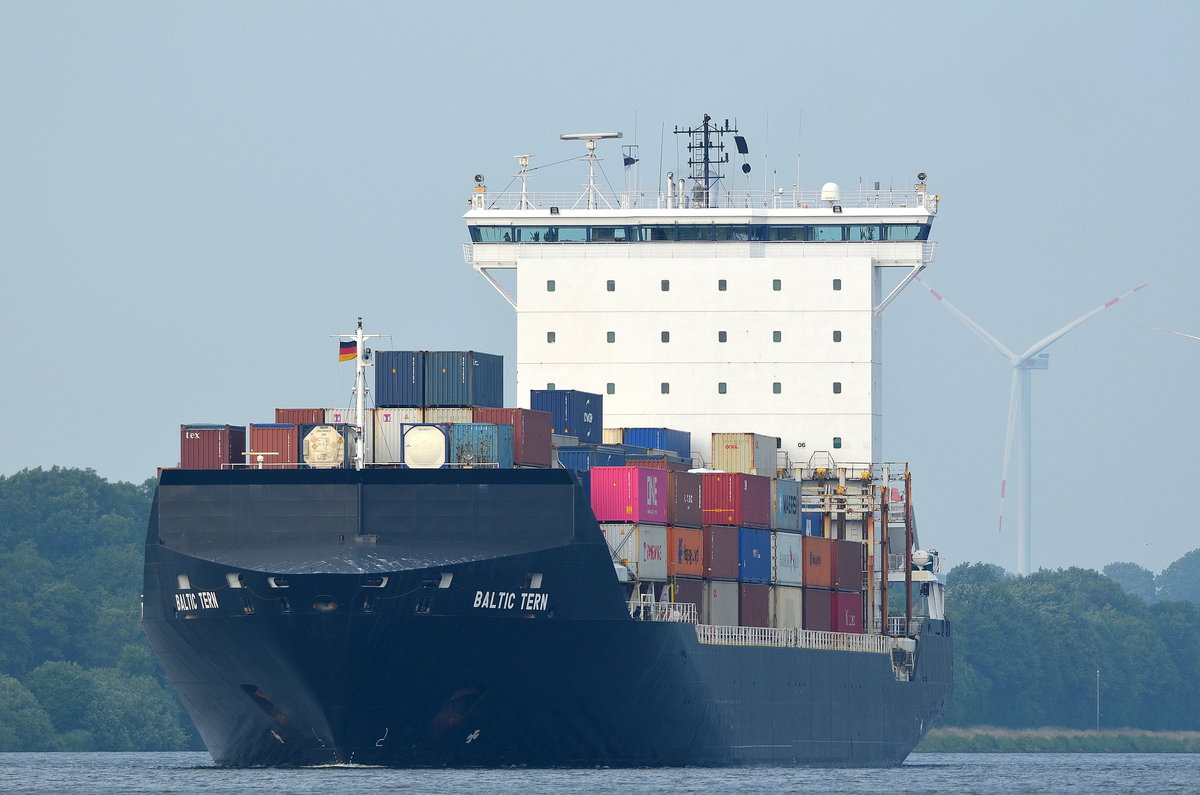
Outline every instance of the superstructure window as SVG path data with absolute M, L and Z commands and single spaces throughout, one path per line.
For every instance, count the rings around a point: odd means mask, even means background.
M 781 291 L 781 279 L 774 279 L 772 283 L 772 287 L 773 291 Z
M 718 279 L 718 291 L 727 291 L 727 281 L 724 279 Z
M 606 280 L 606 290 L 609 292 L 615 292 L 615 280 Z
M 848 240 L 859 242 L 880 240 L 882 237 L 879 225 L 854 225 L 848 227 Z
M 678 228 L 678 239 L 681 241 L 710 241 L 714 239 L 714 231 L 712 226 L 708 225 L 680 225 Z
M 645 242 L 670 241 L 675 240 L 675 225 L 662 225 L 660 226 L 644 226 L 640 227 L 640 241 Z
M 548 331 L 546 335 L 546 339 L 547 343 L 556 343 L 556 333 L 553 331 Z
M 772 332 L 772 338 L 773 342 L 777 343 L 781 342 L 782 335 L 781 331 L 776 330 Z
M 770 241 L 789 242 L 800 242 L 806 240 L 806 231 L 809 227 L 801 226 L 775 226 L 774 225 L 766 227 L 766 239 Z
M 781 382 L 773 382 L 772 389 L 773 394 L 781 394 Z
M 744 241 L 750 239 L 750 228 L 746 225 L 713 225 L 713 238 L 718 241 Z
M 629 228 L 625 227 L 591 227 L 591 242 L 628 242 L 630 238 Z
M 842 437 L 833 437 L 833 449 L 842 449 Z
M 929 226 L 925 225 L 913 224 L 908 225 L 900 224 L 890 224 L 885 227 L 888 240 L 897 241 L 908 241 L 923 240 L 927 239 Z
M 556 289 L 556 284 L 555 280 L 547 280 L 546 284 L 546 288 L 548 292 L 554 292 Z
M 606 341 L 609 343 L 615 343 L 616 336 L 614 331 L 607 331 L 606 334 Z
M 512 241 L 512 227 L 482 226 L 472 226 L 470 230 L 471 237 L 473 242 L 491 243 L 508 242 Z
M 718 342 L 723 343 L 727 342 L 727 331 L 718 331 Z
M 606 393 L 612 395 L 610 394 L 615 394 L 615 383 L 609 381 L 606 385 Z
M 670 341 L 670 331 L 661 331 L 661 342 L 666 343 Z
M 718 382 L 717 389 L 719 394 L 727 394 L 727 382 Z
M 670 386 L 668 382 L 662 382 L 660 386 L 661 392 L 663 394 L 668 394 L 670 391 Z
M 661 291 L 670 291 L 670 281 L 665 279 L 661 281 Z
M 842 390 L 842 382 L 833 382 L 832 386 L 832 390 L 834 394 L 841 394 Z
M 842 288 L 842 279 L 833 279 L 832 284 L 832 289 L 839 292 Z
M 842 330 L 834 330 L 832 333 L 833 342 L 838 343 L 842 342 Z
M 556 389 L 555 383 L 551 382 L 547 384 L 546 389 L 552 391 Z
M 845 228 L 841 226 L 822 225 L 811 227 L 811 240 L 815 242 L 836 242 L 845 240 Z

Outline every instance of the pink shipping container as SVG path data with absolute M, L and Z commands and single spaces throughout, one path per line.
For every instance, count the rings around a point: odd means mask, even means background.
M 630 467 L 594 467 L 589 471 L 590 483 L 591 505 L 598 522 L 627 522 L 667 524 L 667 488 L 665 471 Z
M 474 408 L 472 421 L 512 425 L 514 429 L 514 446 L 513 457 L 514 465 L 519 467 L 546 468 L 550 467 L 552 461 L 551 450 L 551 413 L 519 408 Z
M 180 438 L 180 467 L 184 469 L 229 469 L 231 464 L 243 464 L 246 436 L 246 429 L 242 426 L 220 425 L 193 425 L 181 425 Z
M 740 583 L 738 608 L 739 612 L 739 625 L 745 627 L 769 627 L 771 601 L 770 596 L 771 586 L 764 584 Z
M 702 509 L 705 525 L 733 525 L 765 529 L 771 526 L 771 493 L 770 478 L 744 474 L 724 473 L 703 473 Z
M 832 596 L 832 606 L 831 627 L 833 631 L 847 633 L 863 633 L 863 600 L 861 592 L 852 593 L 848 592 L 835 592 Z
M 293 424 L 269 424 L 257 425 L 251 424 L 249 428 L 246 455 L 246 463 L 253 468 L 259 468 L 260 463 L 257 459 L 258 454 L 262 456 L 261 468 L 266 469 L 295 469 L 297 465 L 299 447 L 297 426 Z
M 604 523 L 600 525 L 614 561 L 620 562 L 627 567 L 632 575 L 643 580 L 667 580 L 667 574 L 667 527 L 660 525 L 621 523 Z
M 679 526 L 700 527 L 704 524 L 702 508 L 703 477 L 698 473 L 676 472 L 667 472 L 668 523 Z
M 739 572 L 739 531 L 737 527 L 719 526 L 707 526 L 703 528 L 703 547 L 704 575 L 705 579 L 724 580 L 737 580 Z

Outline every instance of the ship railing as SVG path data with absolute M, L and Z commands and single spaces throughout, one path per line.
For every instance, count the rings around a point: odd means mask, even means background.
M 896 617 L 891 615 L 888 619 L 889 634 L 898 637 L 916 637 L 919 633 L 924 618 L 914 618 L 907 622 L 906 628 L 906 618 L 902 616 Z
M 854 633 L 844 633 L 788 628 L 738 627 L 699 624 L 696 628 L 699 642 L 714 645 L 761 646 L 880 653 L 890 653 L 895 646 L 895 639 L 885 636 Z
M 519 261 L 534 259 L 564 259 L 579 260 L 620 258 L 633 259 L 719 259 L 741 251 L 739 246 L 748 251 L 755 248 L 757 256 L 763 253 L 763 246 L 776 246 L 774 253 L 767 249 L 767 256 L 792 256 L 791 246 L 825 246 L 827 255 L 847 258 L 868 257 L 881 266 L 911 266 L 917 263 L 931 263 L 936 255 L 936 243 L 932 241 L 872 241 L 848 243 L 824 241 L 798 242 L 709 241 L 678 241 L 666 246 L 654 243 L 598 242 L 585 243 L 567 242 L 470 242 L 461 244 L 465 264 L 510 269 Z M 920 244 L 919 256 L 907 247 Z
M 674 622 L 681 623 L 697 623 L 697 614 L 696 605 L 692 603 L 639 601 L 634 600 L 628 603 L 631 616 L 636 619 L 646 621 Z
M 837 207 L 844 208 L 918 208 L 936 212 L 937 196 L 924 191 L 908 190 L 842 190 L 837 201 L 822 201 L 821 191 L 773 190 L 726 190 L 716 187 L 705 196 L 689 188 L 682 203 L 662 191 L 598 192 L 589 205 L 588 195 L 577 192 L 530 192 L 523 195 L 520 191 L 480 192 L 472 194 L 470 202 L 473 209 L 505 211 L 520 210 L 547 210 L 551 208 L 562 210 L 668 209 L 683 210 L 728 209 L 816 209 Z

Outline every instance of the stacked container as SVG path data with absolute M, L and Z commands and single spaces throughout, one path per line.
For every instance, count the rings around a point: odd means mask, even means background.
M 671 452 L 683 458 L 690 458 L 691 452 L 691 432 L 665 428 L 626 428 L 623 433 L 623 437 L 619 443 L 635 445 L 657 450 Z
M 833 540 L 831 544 L 834 558 L 832 584 L 834 589 L 831 607 L 831 624 L 834 631 L 840 632 L 859 633 L 863 631 L 863 591 L 865 559 L 865 546 L 858 541 Z
M 767 528 L 771 527 L 770 478 L 735 473 L 719 472 L 715 473 L 703 473 L 703 500 L 702 509 L 706 524 L 716 524 Z
M 800 513 L 799 509 L 800 485 L 797 481 L 789 479 L 779 479 L 771 478 L 772 528 L 777 530 L 798 531 L 800 527 Z
M 601 395 L 574 390 L 531 390 L 531 409 L 549 412 L 552 417 L 552 433 L 576 436 L 581 442 L 589 444 L 600 444 L 603 440 L 603 408 Z
M 405 468 L 424 469 L 432 469 L 445 468 L 451 459 L 449 445 L 450 439 L 449 426 L 434 424 L 404 424 L 401 428 L 401 460 Z
M 834 565 L 832 540 L 826 538 L 805 536 L 802 541 L 803 559 L 803 601 L 804 629 L 824 631 L 832 631 Z
M 325 421 L 325 409 L 315 408 L 305 408 L 295 409 L 275 408 L 275 424 L 317 424 Z
M 670 525 L 689 527 L 701 527 L 705 523 L 702 507 L 703 479 L 700 473 L 666 471 L 668 513 L 667 520 Z M 628 464 L 632 465 L 636 462 L 627 460 Z M 636 465 L 641 466 L 640 460 Z
M 405 424 L 424 424 L 424 409 L 412 407 L 398 407 L 396 408 L 379 408 L 374 410 L 374 437 L 370 448 L 374 464 L 401 464 L 403 456 L 402 428 Z
M 663 581 L 667 580 L 667 528 L 663 525 L 627 523 L 601 523 L 600 525 L 614 560 L 625 566 L 635 578 L 642 580 Z
M 246 452 L 246 464 L 252 468 L 275 469 L 280 468 L 297 469 L 299 446 L 297 424 L 276 424 L 251 424 L 248 429 L 248 446 Z M 261 462 L 257 460 L 259 455 L 263 456 Z
M 800 529 L 803 534 L 807 536 L 824 536 L 824 518 L 825 514 L 818 512 L 802 512 L 800 519 Z
M 576 447 L 557 447 L 555 453 L 557 460 L 563 468 L 578 470 L 587 470 L 594 467 L 615 466 L 623 466 L 625 462 L 625 455 L 619 448 L 599 446 L 584 445 Z
M 356 434 L 355 427 L 344 423 L 322 423 L 299 425 L 299 458 L 302 468 L 324 469 L 350 468 L 352 464 L 354 453 L 354 441 Z
M 750 433 L 712 433 L 712 467 L 724 471 L 771 477 L 777 476 L 777 458 L 778 440 L 774 437 Z
M 513 426 L 505 424 L 467 422 L 450 425 L 450 461 L 464 467 L 486 467 L 513 468 L 513 445 L 514 431 Z
M 525 467 L 548 468 L 551 464 L 551 415 L 547 412 L 516 408 L 474 408 L 472 421 L 505 424 L 512 426 L 514 430 L 513 445 L 513 462 L 516 466 Z
M 619 466 L 592 467 L 589 474 L 591 487 L 591 505 L 596 518 L 599 522 L 625 522 L 667 524 L 667 498 L 668 494 L 666 471 Z
M 422 408 L 426 405 L 425 398 L 425 351 L 376 351 L 375 356 L 375 402 L 377 406 L 388 408 Z
M 424 391 L 426 407 L 456 407 L 503 406 L 503 356 L 471 351 L 427 351 L 424 355 Z
M 246 438 L 246 429 L 242 426 L 199 424 L 180 425 L 180 467 L 184 469 L 226 469 L 235 464 L 243 464 Z

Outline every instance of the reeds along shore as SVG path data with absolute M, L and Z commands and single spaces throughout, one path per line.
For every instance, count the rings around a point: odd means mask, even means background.
M 933 729 L 918 746 L 915 752 L 1086 752 L 1111 753 L 1200 753 L 1200 732 L 1158 732 L 1135 729 L 1085 730 L 1054 728 L 1026 729 L 1008 729 L 993 727 L 957 727 Z

